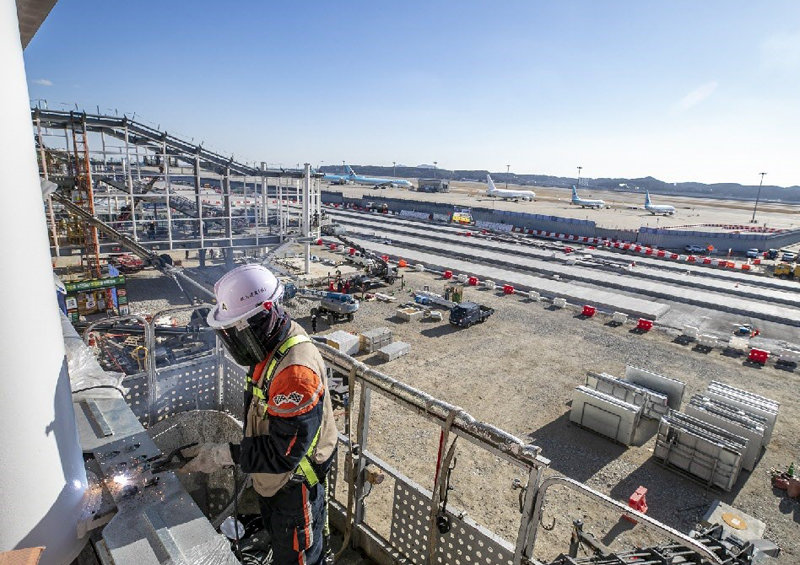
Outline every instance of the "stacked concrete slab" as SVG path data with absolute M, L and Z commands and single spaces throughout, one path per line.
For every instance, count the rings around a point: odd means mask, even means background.
M 378 358 L 385 362 L 391 361 L 407 354 L 410 352 L 410 344 L 399 341 L 398 342 L 394 342 L 379 349 L 377 354 Z
M 661 419 L 654 456 L 703 480 L 708 483 L 729 491 L 735 483 L 741 469 L 751 471 L 755 468 L 762 451 L 768 443 L 777 418 L 779 404 L 772 400 L 713 380 L 704 395 L 694 395 L 685 409 L 686 413 L 672 411 Z
M 765 433 L 764 437 L 765 445 L 769 442 L 777 419 L 779 403 L 775 401 L 725 384 L 717 381 L 712 381 L 708 386 L 705 396 L 731 405 L 748 413 L 765 418 Z
M 658 419 L 669 412 L 668 400 L 667 396 L 654 390 L 646 388 L 605 373 L 587 372 L 585 386 L 619 399 L 642 408 L 642 417 L 650 419 Z
M 636 432 L 642 413 L 642 407 L 625 401 L 609 394 L 595 390 L 587 386 L 579 386 L 574 391 L 570 416 L 570 421 L 607 437 L 624 445 L 632 445 Z
M 672 411 L 669 415 L 662 417 L 654 450 L 654 456 L 672 466 L 685 471 L 698 478 L 710 486 L 715 486 L 730 492 L 738 479 L 742 466 L 742 453 L 746 451 L 747 440 L 739 436 L 683 413 Z
M 656 373 L 632 366 L 626 366 L 625 380 L 651 390 L 656 391 L 666 396 L 668 400 L 668 406 L 674 410 L 679 410 L 685 390 L 685 383 Z
M 393 338 L 393 334 L 391 329 L 387 327 L 380 327 L 365 331 L 359 334 L 360 346 L 360 351 L 363 353 L 371 353 L 391 343 Z
M 765 438 L 765 427 L 767 423 L 766 419 L 753 414 L 749 414 L 729 404 L 700 395 L 694 395 L 685 409 L 687 414 L 716 426 L 746 439 L 747 445 L 743 453 L 742 468 L 748 471 L 753 470 L 763 449 L 766 445 Z

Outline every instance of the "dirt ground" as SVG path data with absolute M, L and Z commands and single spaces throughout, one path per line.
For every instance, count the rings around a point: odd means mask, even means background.
M 394 315 L 397 303 L 363 302 L 354 322 L 318 326 L 319 334 L 340 329 L 356 333 L 383 325 L 392 328 L 395 340 L 411 343 L 411 354 L 383 365 L 372 355 L 360 355 L 356 358 L 399 380 L 463 408 L 473 416 L 542 447 L 544 456 L 552 460 L 548 472 L 572 477 L 617 500 L 624 501 L 641 485 L 648 487 L 649 515 L 687 534 L 716 498 L 768 524 L 766 535 L 784 549 L 779 563 L 796 563 L 800 558 L 800 504 L 770 487 L 769 467 L 787 468 L 791 461 L 800 461 L 797 374 L 769 367 L 755 368 L 714 351 L 705 355 L 673 341 L 674 336 L 655 331 L 644 335 L 631 333 L 631 326 L 608 327 L 604 318 L 582 320 L 575 311 L 549 309 L 545 304 L 493 291 L 468 288 L 464 297 L 495 308 L 496 312 L 486 323 L 467 329 L 452 328 L 446 320 L 401 322 Z M 731 494 L 709 489 L 666 468 L 652 456 L 656 426 L 650 425 L 643 445 L 627 448 L 569 423 L 571 393 L 590 369 L 622 376 L 627 363 L 687 382 L 684 404 L 692 394 L 704 391 L 710 380 L 719 380 L 781 402 L 780 416 L 771 441 L 753 473 L 743 472 Z M 510 488 L 514 477 L 525 481 L 524 473 L 462 441 L 458 449 L 449 504 L 513 544 L 519 527 L 518 492 Z M 439 434 L 435 425 L 373 394 L 369 449 L 403 474 L 427 489 L 432 488 Z M 555 520 L 553 531 L 539 530 L 536 557 L 549 559 L 567 550 L 572 519 L 583 519 L 586 530 L 616 548 L 655 543 L 659 540 L 619 519 L 618 515 L 573 492 L 554 488 L 548 495 L 545 511 L 545 525 Z M 388 537 L 390 526 L 389 506 L 393 480 L 376 487 L 368 500 L 367 523 Z M 400 302 L 410 299 L 408 289 L 427 287 L 441 293 L 444 281 L 431 274 L 405 271 L 405 290 L 397 282 L 391 290 Z M 310 330 L 309 303 L 296 303 L 290 309 L 298 321 Z
M 798 407 L 798 374 L 768 367 L 754 368 L 714 350 L 706 355 L 674 342 L 674 336 L 656 330 L 642 336 L 631 332 L 632 326 L 609 327 L 605 318 L 581 319 L 576 311 L 549 309 L 546 303 L 533 303 L 523 297 L 467 287 L 464 298 L 494 307 L 496 313 L 484 323 L 467 329 L 452 328 L 445 320 L 401 322 L 394 314 L 398 304 L 410 299 L 409 290 L 426 286 L 441 293 L 444 283 L 437 275 L 404 271 L 404 289 L 399 282 L 382 292 L 398 297 L 395 303 L 364 301 L 353 322 L 330 325 L 320 320 L 318 333 L 340 330 L 356 333 L 381 326 L 391 327 L 395 340 L 411 343 L 411 354 L 388 363 L 380 363 L 373 354 L 356 356 L 359 360 L 403 382 L 460 407 L 479 420 L 490 423 L 536 445 L 552 463 L 544 475 L 561 474 L 580 481 L 617 500 L 624 501 L 641 485 L 648 487 L 649 515 L 687 534 L 716 498 L 768 524 L 765 536 L 782 546 L 783 554 L 775 563 L 800 562 L 800 503 L 771 488 L 768 469 L 800 462 Z M 627 363 L 684 381 L 687 385 L 684 404 L 692 394 L 703 392 L 710 380 L 718 380 L 771 398 L 782 404 L 771 442 L 753 473 L 743 472 L 731 494 L 709 489 L 665 467 L 652 456 L 655 426 L 651 424 L 641 445 L 627 448 L 569 423 L 571 393 L 589 370 L 622 376 Z M 463 440 L 459 440 L 448 508 L 461 512 L 513 544 L 519 528 L 518 491 L 510 488 L 515 477 L 525 482 L 526 474 Z M 439 437 L 439 427 L 377 395 L 373 395 L 371 427 L 367 448 L 406 477 L 431 491 Z M 579 494 L 556 487 L 548 493 L 543 522 L 553 530 L 539 529 L 535 557 L 548 560 L 567 550 L 572 520 L 582 519 L 586 530 L 615 549 L 659 543 L 660 539 L 620 519 L 618 514 Z M 156 279 L 147 272 L 132 277 L 129 295 L 132 303 L 156 309 L 181 302 L 168 278 Z M 390 477 L 367 498 L 367 523 L 388 539 L 392 525 L 390 509 L 394 481 Z M 310 310 L 316 303 L 297 299 L 287 307 L 295 319 L 310 331 Z M 203 279 L 209 285 L 225 271 L 222 264 L 206 268 Z M 338 481 L 337 500 L 347 501 L 343 481 Z M 320 257 L 342 258 L 322 250 Z M 162 289 L 170 296 L 157 300 Z M 362 563 L 356 555 L 349 563 Z

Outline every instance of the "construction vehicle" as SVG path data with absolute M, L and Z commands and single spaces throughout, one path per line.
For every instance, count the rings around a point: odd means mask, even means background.
M 334 236 L 344 244 L 354 249 L 355 253 L 351 258 L 351 260 L 360 264 L 364 267 L 367 275 L 371 277 L 375 277 L 390 285 L 394 283 L 398 276 L 398 271 L 397 267 L 392 266 L 381 256 L 351 241 L 342 234 L 338 234 Z
M 359 307 L 359 302 L 354 296 L 343 293 L 317 290 L 297 287 L 292 283 L 286 283 L 284 286 L 284 298 L 289 299 L 299 296 L 320 301 L 319 306 L 311 309 L 311 315 L 327 317 L 330 323 L 343 320 L 352 321 L 355 313 Z
M 472 302 L 462 302 L 450 311 L 449 324 L 461 327 L 469 327 L 477 323 L 482 323 L 490 316 L 494 313 L 494 309 L 489 307 Z
M 774 267 L 773 276 L 778 277 L 784 279 L 789 278 L 793 278 L 800 279 L 800 265 L 794 265 L 785 262 L 781 262 Z
M 453 223 L 464 225 L 472 225 L 475 223 L 470 209 L 464 208 L 466 209 L 456 209 L 453 213 L 451 217 L 452 224 Z

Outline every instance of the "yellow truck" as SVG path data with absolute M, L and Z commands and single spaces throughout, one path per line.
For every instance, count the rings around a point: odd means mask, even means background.
M 774 266 L 773 276 L 781 278 L 793 278 L 800 279 L 800 265 L 794 265 L 784 262 L 782 262 Z

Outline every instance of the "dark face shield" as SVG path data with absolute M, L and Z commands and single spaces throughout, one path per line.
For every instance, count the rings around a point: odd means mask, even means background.
M 273 335 L 281 319 L 281 309 L 275 306 L 268 310 L 263 310 L 255 314 L 242 323 L 233 327 L 215 330 L 218 335 L 237 364 L 245 366 L 255 365 L 263 360 L 270 354 L 274 339 Z

